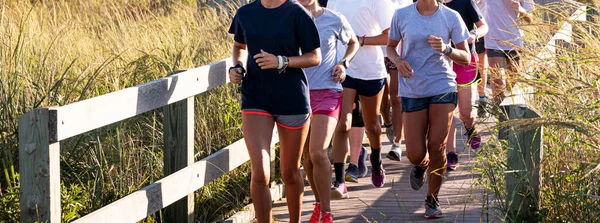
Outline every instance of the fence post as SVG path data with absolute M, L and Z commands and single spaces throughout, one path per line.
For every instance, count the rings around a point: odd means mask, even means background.
M 527 123 L 518 123 L 518 126 L 507 126 L 505 135 L 508 141 L 507 160 L 508 168 L 506 177 L 507 195 L 506 201 L 508 209 L 507 216 L 509 222 L 536 222 L 535 213 L 539 210 L 540 200 L 541 172 L 542 167 L 540 163 L 543 153 L 542 148 L 543 127 L 535 127 Z M 542 117 L 539 113 L 533 109 L 528 105 L 518 105 L 513 104 L 503 106 L 503 110 L 507 113 L 508 120 L 523 120 Z
M 164 121 L 164 176 L 169 175 L 194 163 L 194 96 L 183 100 L 163 107 Z M 194 194 L 192 193 L 166 208 L 165 217 L 166 222 L 182 223 L 186 222 L 190 223 L 194 222 Z
M 39 108 L 28 112 L 19 118 L 18 135 L 19 133 L 19 157 L 20 179 L 20 221 L 25 223 L 34 222 L 44 222 L 57 223 L 61 222 L 60 181 L 60 142 L 50 142 L 50 133 L 49 129 L 51 121 L 50 112 L 49 108 Z

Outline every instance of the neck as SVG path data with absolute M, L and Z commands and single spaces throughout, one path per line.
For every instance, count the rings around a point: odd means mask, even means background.
M 266 8 L 276 8 L 282 5 L 286 0 L 260 0 L 260 3 Z
M 432 14 L 438 9 L 439 5 L 438 1 L 436 0 L 418 0 L 417 3 L 417 10 L 423 15 L 430 15 Z
M 323 8 L 316 2 L 318 1 L 315 1 L 311 4 L 304 7 L 315 17 L 317 17 L 321 15 L 323 11 Z

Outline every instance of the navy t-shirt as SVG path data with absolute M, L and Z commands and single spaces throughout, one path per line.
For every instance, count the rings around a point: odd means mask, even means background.
M 312 16 L 295 0 L 288 0 L 279 7 L 270 9 L 263 6 L 260 0 L 258 0 L 241 7 L 237 12 L 228 31 L 233 34 L 236 42 L 246 44 L 248 52 L 247 73 L 242 80 L 242 109 L 261 109 L 275 115 L 294 115 L 310 113 L 309 93 L 306 75 L 301 68 L 287 68 L 287 72 L 279 74 L 277 69 L 261 70 L 253 57 L 259 53 L 261 49 L 271 54 L 290 57 L 299 56 L 300 52 L 307 53 L 320 47 L 319 35 Z
M 475 23 L 480 21 L 483 17 L 476 3 L 472 0 L 454 0 L 448 3 L 445 3 L 446 6 L 456 11 L 461 15 L 462 19 L 466 26 L 469 31 L 473 30 L 475 26 L 474 25 Z M 474 43 L 470 48 L 471 52 L 475 52 Z

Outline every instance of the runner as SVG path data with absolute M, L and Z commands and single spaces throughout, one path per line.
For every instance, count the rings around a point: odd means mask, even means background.
M 387 73 L 389 74 L 389 82 L 387 82 L 384 89 L 384 93 L 382 105 L 382 114 L 384 122 L 384 126 L 386 129 L 386 135 L 392 146 L 386 157 L 391 160 L 400 161 L 401 157 L 400 145 L 402 137 L 402 108 L 400 98 L 397 91 L 398 75 L 397 69 L 393 63 L 387 57 L 386 46 L 382 46 Z M 412 0 L 392 0 L 395 6 L 395 9 L 407 6 L 412 4 Z M 392 109 L 390 113 L 390 103 Z
M 486 105 L 488 104 L 488 100 L 486 94 L 486 88 L 488 80 L 487 70 L 488 66 L 488 62 L 487 51 L 485 48 L 485 37 L 480 37 L 475 43 L 476 51 L 478 55 L 478 76 L 480 79 L 478 86 L 478 94 L 479 96 L 477 113 L 479 118 L 483 118 L 487 116 Z M 486 8 L 483 0 L 476 0 L 477 4 L 484 18 L 486 17 L 486 13 L 487 9 Z
M 457 76 L 456 80 L 458 88 L 458 108 L 460 116 L 460 120 L 464 123 L 465 128 L 468 138 L 467 142 L 473 150 L 479 149 L 481 141 L 481 137 L 476 128 L 474 117 L 472 113 L 472 109 L 473 105 L 472 100 L 473 85 L 477 85 L 477 61 L 475 43 L 479 37 L 483 36 L 487 33 L 488 28 L 486 23 L 474 0 L 445 0 L 445 5 L 459 13 L 468 30 L 470 30 L 470 35 L 467 41 L 470 47 L 471 57 L 471 63 L 467 66 L 463 66 L 459 64 L 453 64 L 453 69 Z M 454 115 L 449 133 L 447 145 L 447 166 L 449 170 L 455 170 L 457 166 L 459 157 L 456 151 L 456 128 L 454 127 L 455 119 Z
M 488 10 L 486 10 L 486 17 L 489 27 L 489 32 L 485 43 L 489 64 L 492 69 L 490 73 L 492 91 L 493 103 L 496 107 L 500 104 L 504 97 L 506 85 L 502 79 L 506 79 L 507 85 L 512 89 L 512 78 L 516 72 L 516 66 L 520 64 L 519 53 L 515 47 L 523 47 L 523 34 L 519 27 L 522 21 L 527 23 L 531 23 L 532 17 L 529 13 L 535 8 L 533 0 L 484 0 L 483 3 Z M 502 70 L 509 74 L 507 78 L 502 71 Z
M 414 166 L 411 171 L 410 176 L 411 188 L 418 191 L 425 182 L 425 174 L 429 169 L 429 182 L 425 207 L 425 218 L 438 218 L 443 215 L 437 199 L 446 169 L 446 154 L 445 147 L 454 109 L 456 108 L 457 98 L 456 74 L 451 70 L 452 61 L 462 65 L 468 65 L 472 61 L 467 41 L 469 33 L 459 14 L 435 0 L 419 0 L 416 4 L 396 10 L 390 28 L 389 42 L 387 48 L 388 58 L 394 62 L 401 77 L 399 81 L 399 92 L 402 101 L 404 126 L 411 131 L 405 131 L 405 137 L 407 157 Z M 400 56 L 396 50 L 401 40 L 402 46 Z M 451 39 L 455 42 L 456 49 L 449 45 Z
M 363 141 L 365 133 L 364 122 L 362 116 L 362 110 L 360 104 L 360 100 L 359 95 L 356 95 L 353 105 L 351 127 L 349 134 L 350 164 L 359 164 L 357 165 L 350 165 L 346 171 L 344 180 L 357 183 L 358 181 L 354 174 L 358 173 L 358 178 L 362 178 L 367 176 L 368 172 L 368 168 L 366 165 L 366 159 L 369 152 L 363 146 Z
M 272 201 L 269 190 L 270 174 L 270 146 L 273 129 L 276 122 L 280 144 L 280 167 L 285 189 L 291 223 L 300 222 L 302 201 L 304 186 L 300 171 L 300 159 L 309 128 L 308 122 L 311 115 L 307 79 L 302 69 L 319 65 L 321 60 L 319 35 L 311 16 L 296 0 L 258 0 L 240 7 L 233 19 L 229 32 L 234 34 L 234 41 L 232 60 L 237 65 L 229 69 L 229 77 L 232 83 L 241 83 L 242 130 L 251 161 L 251 195 L 258 222 L 272 222 Z M 248 52 L 246 64 L 247 73 L 244 68 L 243 55 Z
M 360 97 L 363 119 L 371 146 L 372 182 L 375 187 L 383 187 L 385 180 L 385 172 L 381 163 L 380 150 L 382 145 L 381 140 L 381 127 L 378 120 L 383 92 L 383 87 L 386 81 L 386 75 L 383 55 L 381 49 L 376 45 L 385 45 L 388 29 L 393 13 L 393 5 L 390 0 L 330 0 L 327 7 L 338 12 L 346 17 L 353 29 L 359 37 L 360 48 L 353 62 L 349 67 L 346 79 L 342 84 L 344 88 L 343 93 L 343 99 L 341 116 L 333 138 L 333 146 L 335 177 L 332 198 L 338 198 L 347 197 L 347 190 L 344 181 L 343 167 L 348 151 L 348 135 L 351 128 L 352 112 L 352 103 L 356 94 Z M 351 178 L 357 181 L 358 175 L 358 168 L 356 164 L 350 163 L 347 171 Z M 344 52 L 343 48 L 337 50 Z
M 338 121 L 342 99 L 342 86 L 340 82 L 344 81 L 346 75 L 345 70 L 359 47 L 357 40 L 352 29 L 344 17 L 335 12 L 320 6 L 316 0 L 298 0 L 314 16 L 321 42 L 321 52 L 322 58 L 320 66 L 305 69 L 309 85 L 311 106 L 313 113 L 308 139 L 304 147 L 304 166 L 308 180 L 315 197 L 316 203 L 309 223 L 333 222 L 330 205 L 331 181 L 331 164 L 328 157 L 327 149 Z M 338 42 L 349 45 L 341 60 L 337 60 L 336 50 Z

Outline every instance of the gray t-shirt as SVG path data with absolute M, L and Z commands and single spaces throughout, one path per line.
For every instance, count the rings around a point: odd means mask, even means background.
M 343 15 L 325 8 L 324 13 L 318 17 L 315 18 L 315 22 L 319 35 L 321 46 L 321 54 L 322 56 L 321 65 L 304 69 L 307 76 L 310 90 L 329 89 L 342 91 L 342 87 L 340 83 L 334 83 L 332 74 L 333 68 L 338 62 L 336 53 L 342 54 L 341 59 L 345 52 L 336 52 L 338 40 L 345 46 L 354 34 L 352 28 Z
M 456 75 L 452 69 L 452 62 L 450 58 L 435 50 L 431 46 L 428 41 L 429 36 L 432 35 L 442 38 L 446 44 L 452 41 L 458 43 L 464 42 L 469 36 L 469 32 L 458 13 L 441 4 L 438 10 L 432 16 L 423 16 L 417 11 L 416 4 L 398 9 L 394 15 L 390 29 L 389 38 L 396 41 L 401 41 L 403 58 L 408 62 L 413 70 L 413 76 L 409 78 L 399 78 L 399 95 L 403 97 L 412 98 L 421 98 L 444 94 L 451 92 L 456 92 L 457 88 L 455 79 Z
M 517 26 L 521 24 L 518 18 L 518 12 L 510 7 L 511 0 L 485 0 L 483 3 L 485 10 L 484 18 L 485 18 L 489 28 L 489 32 L 485 36 L 485 49 L 508 50 L 512 50 L 516 46 L 523 47 L 523 31 Z M 533 0 L 519 0 L 522 7 L 528 12 L 535 8 Z

